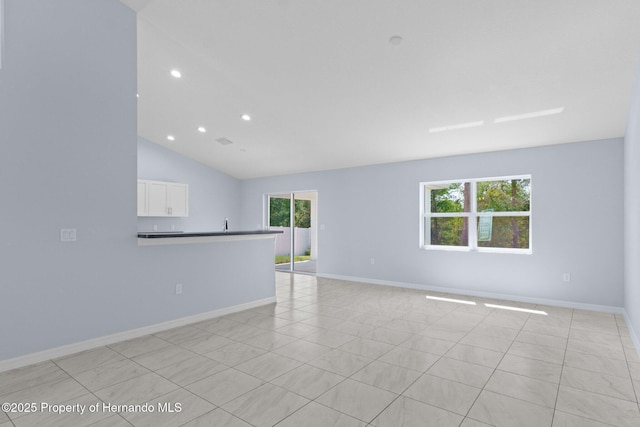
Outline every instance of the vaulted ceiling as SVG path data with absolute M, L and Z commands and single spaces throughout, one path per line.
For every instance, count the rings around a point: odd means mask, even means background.
M 120 0 L 138 13 L 138 135 L 240 179 L 579 141 L 623 136 L 627 118 L 632 82 L 640 54 L 640 0 L 141 0 Z M 219 138 L 226 138 L 231 144 L 219 144 Z M 180 79 L 169 74 L 178 69 Z

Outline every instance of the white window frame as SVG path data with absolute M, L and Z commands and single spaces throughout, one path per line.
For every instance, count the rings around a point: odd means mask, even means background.
M 420 182 L 420 236 L 419 240 L 420 248 L 427 250 L 498 253 L 527 254 L 533 254 L 532 216 L 533 182 L 531 175 L 512 175 L 508 176 L 449 180 Z M 527 178 L 530 182 L 530 211 L 491 212 L 477 212 L 477 183 L 487 181 L 500 181 Z M 512 216 L 529 217 L 529 248 L 504 248 L 482 247 L 478 246 L 477 235 L 477 219 L 481 217 L 513 217 Z M 470 183 L 470 212 L 434 213 L 430 212 L 430 200 L 425 200 L 425 190 L 430 187 L 435 188 L 446 186 L 456 183 L 466 183 Z M 430 236 L 430 231 L 427 237 L 425 230 L 425 224 L 430 224 L 430 219 L 438 217 L 464 217 L 468 218 L 468 246 L 431 245 L 427 240 Z

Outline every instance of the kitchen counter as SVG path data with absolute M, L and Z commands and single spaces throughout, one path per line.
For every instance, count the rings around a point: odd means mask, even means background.
M 249 240 L 275 238 L 276 234 L 282 234 L 282 231 L 266 230 L 242 230 L 234 231 L 230 230 L 225 232 L 138 232 L 138 245 L 186 244 L 189 243 L 206 243 L 228 241 Z

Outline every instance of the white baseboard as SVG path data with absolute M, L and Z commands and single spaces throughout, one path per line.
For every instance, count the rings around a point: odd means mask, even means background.
M 42 351 L 0 361 L 0 372 L 22 367 L 41 362 L 70 355 L 76 353 L 127 340 L 202 321 L 276 302 L 276 296 L 267 298 L 233 306 L 181 318 L 169 321 L 108 335 Z
M 91 339 L 6 360 L 0 361 L 0 372 L 30 365 L 115 343 L 174 328 L 249 309 L 276 302 L 276 296 L 234 306 L 216 310 L 135 329 Z M 551 300 L 468 290 L 463 290 L 401 282 L 381 280 L 350 276 L 327 274 L 317 274 L 318 277 L 387 286 L 399 287 L 452 294 L 475 296 L 486 298 L 524 302 L 529 303 L 613 313 L 623 315 L 636 349 L 640 356 L 640 340 L 632 326 L 625 310 L 621 307 L 604 306 L 556 300 Z
M 450 288 L 402 282 L 382 280 L 358 277 L 328 274 L 317 274 L 318 277 L 379 285 L 398 287 L 429 291 L 451 294 L 474 296 L 485 298 L 513 301 L 561 307 L 604 312 L 618 314 L 625 314 L 624 308 L 620 307 L 598 305 L 558 300 L 554 300 L 539 298 L 526 297 L 514 295 Z

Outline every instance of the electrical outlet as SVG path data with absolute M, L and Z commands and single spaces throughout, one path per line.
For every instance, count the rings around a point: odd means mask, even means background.
M 372 258 L 370 260 L 371 265 L 374 265 L 375 264 L 375 260 L 376 259 Z
M 60 232 L 60 240 L 63 242 L 75 242 L 77 239 L 77 232 L 75 228 L 71 229 L 61 229 Z
M 175 291 L 176 295 L 182 294 L 183 289 L 183 285 L 181 283 L 177 283 L 179 284 L 176 284 Z
M 176 226 L 175 224 L 171 224 L 170 229 L 172 230 L 170 231 L 174 231 L 176 230 Z
M 153 225 L 153 231 L 158 231 L 158 226 L 157 225 Z
M 562 278 L 564 283 L 565 282 L 571 282 L 571 274 L 567 272 L 564 272 Z

